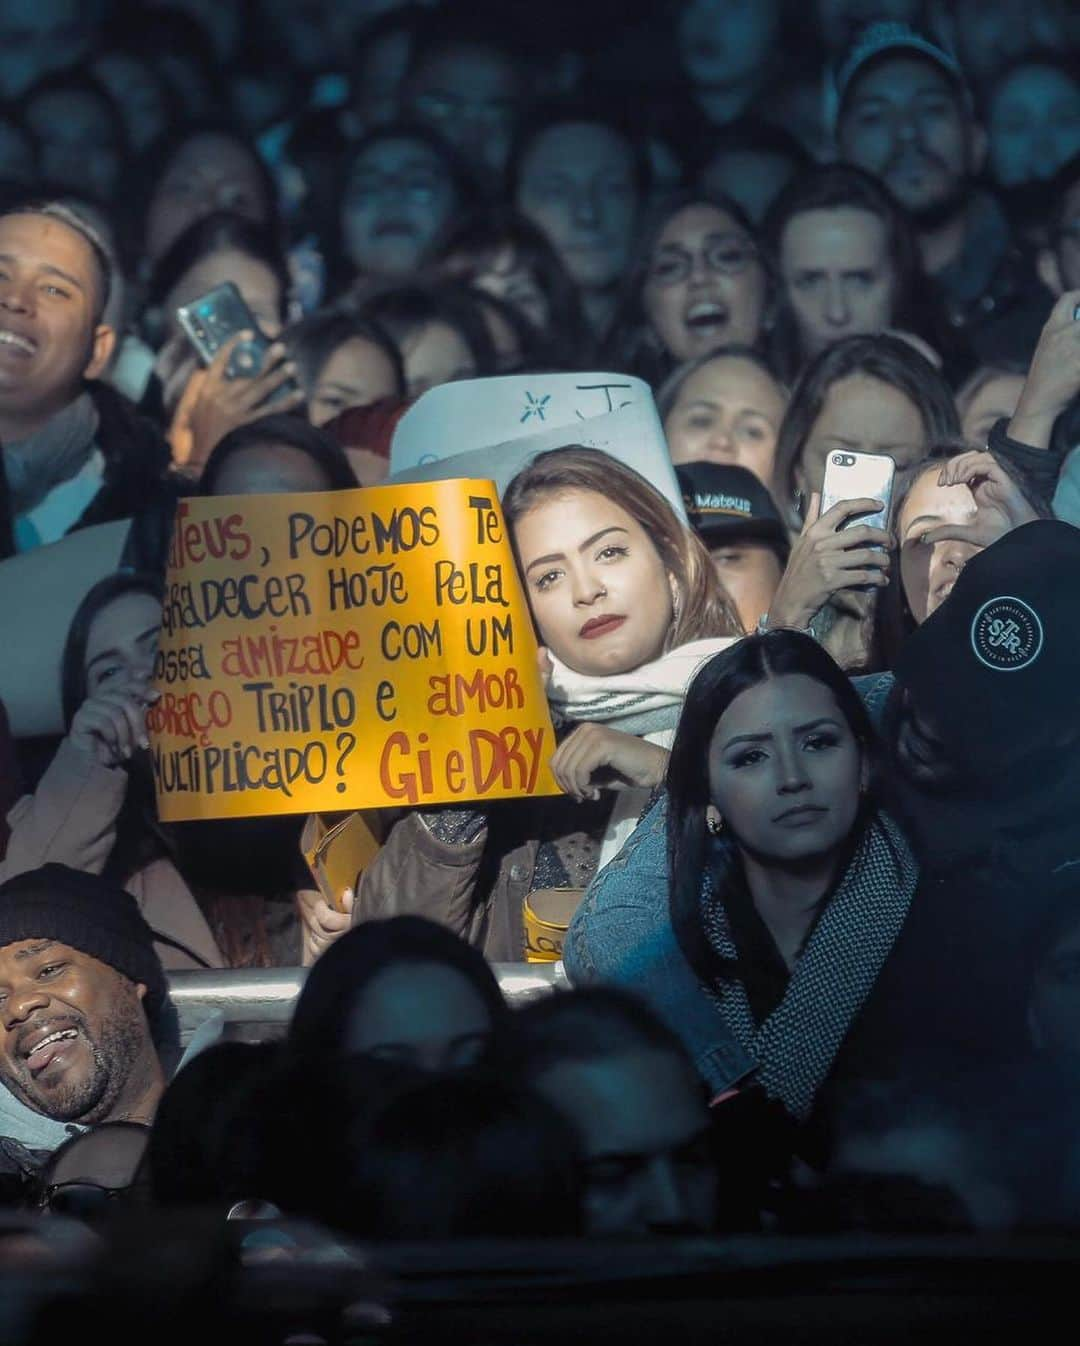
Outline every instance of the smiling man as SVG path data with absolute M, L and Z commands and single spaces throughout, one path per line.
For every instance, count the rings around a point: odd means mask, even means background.
M 160 492 L 169 453 L 160 435 L 121 396 L 100 381 L 112 356 L 117 335 L 103 320 L 111 282 L 111 264 L 103 245 L 87 222 L 60 204 L 26 205 L 0 216 L 0 441 L 8 501 L 0 526 L 0 556 L 57 540 L 74 527 L 127 517 L 148 505 Z
M 168 1004 L 165 976 L 152 944 L 153 935 L 130 895 L 107 880 L 51 863 L 0 885 L 0 1080 L 21 1107 L 40 1116 L 45 1124 L 32 1139 L 23 1132 L 18 1137 L 38 1148 L 53 1148 L 64 1136 L 49 1122 L 82 1126 L 121 1120 L 150 1123 L 166 1078 L 154 1042 L 166 1025 Z M 7 1114 L 13 1110 L 0 1099 L 0 1134 L 8 1130 Z

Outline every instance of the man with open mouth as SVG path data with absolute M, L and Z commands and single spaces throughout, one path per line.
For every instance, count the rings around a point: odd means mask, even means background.
M 121 1120 L 150 1123 L 166 1079 L 156 1045 L 168 1023 L 166 978 L 153 945 L 153 934 L 129 894 L 103 878 L 51 863 L 0 884 L 0 1081 L 21 1105 L 53 1123 L 83 1126 Z M 56 1127 L 42 1126 L 35 1148 L 53 1148 Z M 3 1110 L 0 1106 L 0 1131 L 5 1130 Z

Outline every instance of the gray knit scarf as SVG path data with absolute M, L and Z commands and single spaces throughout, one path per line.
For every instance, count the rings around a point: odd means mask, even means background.
M 848 866 L 801 953 L 780 1004 L 759 1026 L 755 1021 L 744 986 L 738 978 L 717 979 L 709 989 L 731 1031 L 758 1063 L 758 1078 L 769 1096 L 780 1099 L 794 1118 L 805 1120 L 849 1029 L 871 991 L 906 918 L 918 878 L 917 864 L 899 828 L 886 814 L 873 816 Z M 739 959 L 724 906 L 707 869 L 702 890 L 704 928 L 714 951 L 726 960 Z
M 89 459 L 98 429 L 98 414 L 89 393 L 84 392 L 27 439 L 3 445 L 4 468 L 12 504 L 11 509 L 13 515 L 25 513 L 40 503 L 54 487 L 74 476 Z

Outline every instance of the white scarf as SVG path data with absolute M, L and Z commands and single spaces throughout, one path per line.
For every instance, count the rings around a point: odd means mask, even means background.
M 728 636 L 691 641 L 667 652 L 655 660 L 626 673 L 595 677 L 574 672 L 551 655 L 553 669 L 548 688 L 548 698 L 554 713 L 565 721 L 607 723 L 610 727 L 639 737 L 665 748 L 671 747 L 688 686 L 699 668 L 713 656 L 727 649 L 742 637 Z M 616 856 L 632 832 L 653 791 L 646 787 L 622 788 L 616 800 L 600 852 L 599 869 Z

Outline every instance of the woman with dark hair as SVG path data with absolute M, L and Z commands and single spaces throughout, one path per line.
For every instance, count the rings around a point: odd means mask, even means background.
M 408 123 L 391 123 L 370 131 L 355 144 L 341 170 L 342 193 L 340 207 L 341 252 L 358 285 L 403 280 L 414 275 L 432 254 L 452 221 L 474 204 L 477 191 L 468 172 L 456 153 L 432 128 Z
M 447 382 L 487 376 L 496 372 L 497 361 L 494 343 L 480 306 L 465 288 L 445 283 L 434 285 L 415 284 L 394 286 L 372 294 L 359 308 L 359 315 L 386 333 L 401 354 L 408 397 L 415 398 L 428 389 Z
M 668 794 L 640 824 L 618 863 L 597 876 L 571 924 L 563 954 L 574 981 L 604 980 L 631 986 L 655 1006 L 682 1037 L 711 1085 L 722 1091 L 734 1082 L 730 1072 L 751 1063 L 767 1093 L 802 1122 L 809 1114 L 902 929 L 919 875 L 905 838 L 881 805 L 876 769 L 878 749 L 867 712 L 850 681 L 814 640 L 798 632 L 777 631 L 747 638 L 702 667 L 688 691 L 667 774 Z
M 835 448 L 888 456 L 897 467 L 894 492 L 902 490 L 912 467 L 924 457 L 930 444 L 959 438 L 959 421 L 950 390 L 934 367 L 903 339 L 885 335 L 847 338 L 824 350 L 806 369 L 795 388 L 778 437 L 773 495 L 795 536 L 788 565 L 763 624 L 814 631 L 841 665 L 851 673 L 881 671 L 884 657 L 878 620 L 878 592 L 888 584 L 894 542 L 889 531 L 856 522 L 859 515 L 871 514 L 881 506 L 868 499 L 841 501 L 820 515 L 820 499 L 827 456 Z
M 503 495 L 504 515 L 543 652 L 549 701 L 563 729 L 550 766 L 565 795 L 547 800 L 512 801 L 486 808 L 467 806 L 409 812 L 391 827 L 379 854 L 361 877 L 352 911 L 356 922 L 405 910 L 437 919 L 496 960 L 518 961 L 526 954 L 526 907 L 535 894 L 577 890 L 616 852 L 665 771 L 669 744 L 687 683 L 701 661 L 739 637 L 741 626 L 703 545 L 680 520 L 667 500 L 638 473 L 599 450 L 570 446 L 539 454 L 511 481 Z M 304 914 L 315 945 L 340 934 L 340 921 L 327 909 Z
M 120 572 L 101 581 L 88 592 L 73 617 L 62 657 L 61 684 L 66 734 L 34 794 L 19 801 L 9 816 L 11 834 L 0 875 L 4 879 L 52 861 L 109 877 L 123 884 L 134 896 L 155 933 L 157 950 L 165 967 L 222 967 L 222 957 L 199 907 L 174 864 L 172 842 L 157 820 L 145 716 L 155 697 L 151 689 L 161 612 L 162 586 L 157 577 Z
M 385 920 L 369 920 L 345 934 L 315 962 L 300 994 L 289 1029 L 288 1046 L 293 1052 L 330 1059 L 347 1055 L 363 1055 L 434 1071 L 474 1066 L 488 1058 L 508 1025 L 510 1013 L 496 980 L 483 955 L 441 925 L 416 916 L 404 915 Z
M 786 375 L 793 378 L 802 364 L 847 335 L 876 335 L 890 328 L 912 331 L 933 347 L 942 336 L 943 318 L 934 306 L 933 291 L 922 272 L 915 233 L 905 214 L 879 180 L 853 166 L 833 164 L 812 169 L 789 184 L 774 203 L 763 225 L 763 239 L 776 262 L 780 280 L 780 308 L 776 324 L 777 352 Z
M 208 459 L 199 482 L 198 494 L 206 496 L 245 494 L 262 494 L 356 489 L 357 482 L 344 451 L 338 442 L 325 431 L 294 415 L 272 414 L 247 423 L 230 432 L 219 441 Z
M 562 368 L 573 367 L 584 342 L 584 318 L 577 288 L 545 234 L 523 215 L 507 208 L 473 216 L 450 233 L 433 264 L 439 274 L 486 292 L 516 308 L 543 338 L 549 354 Z
M 793 391 L 777 442 L 774 495 L 794 531 L 801 528 L 812 495 L 821 491 L 827 452 L 838 444 L 865 453 L 889 453 L 901 474 L 922 458 L 929 443 L 959 438 L 960 426 L 951 391 L 938 371 L 906 341 L 894 335 L 853 336 L 828 347 L 806 367 Z
M 736 203 L 685 192 L 665 204 L 643 231 L 630 265 L 602 361 L 614 368 L 627 371 L 658 385 L 677 365 L 723 345 L 761 346 L 769 319 L 773 288 L 772 273 L 748 220 Z
M 276 335 L 288 320 L 291 306 L 291 282 L 287 259 L 272 228 L 230 209 L 204 213 L 172 241 L 170 247 L 157 259 L 144 288 L 142 321 L 147 338 L 155 347 L 181 331 L 175 316 L 176 308 L 228 279 L 232 279 L 267 335 Z
M 321 427 L 350 408 L 368 406 L 387 398 L 402 398 L 405 394 L 405 376 L 400 353 L 388 336 L 374 324 L 350 312 L 332 310 L 314 314 L 293 325 L 284 333 L 283 340 L 296 366 L 300 383 L 307 397 L 308 416 L 313 425 Z
M 262 333 L 271 338 L 279 337 L 292 311 L 288 263 L 271 231 L 241 215 L 220 211 L 200 218 L 178 237 L 156 265 L 148 283 L 141 323 L 146 341 L 159 350 L 152 379 L 142 402 L 145 409 L 158 411 L 170 424 L 169 437 L 175 463 L 196 473 L 219 439 L 232 428 L 268 411 L 300 407 L 304 391 L 286 386 L 296 375 L 283 344 L 277 343 L 269 351 L 257 376 L 246 379 L 229 379 L 227 370 L 237 339 L 227 343 L 205 370 L 176 319 L 176 311 L 227 281 L 235 284 Z
M 946 600 L 966 564 L 989 544 L 978 521 L 994 520 L 995 538 L 1037 518 L 1051 518 L 1049 503 L 1038 498 L 1008 467 L 989 452 L 972 450 L 963 443 L 933 445 L 924 461 L 915 467 L 893 502 L 892 520 L 898 563 L 881 598 L 878 620 L 883 667 L 893 669 L 906 636 L 925 621 Z

